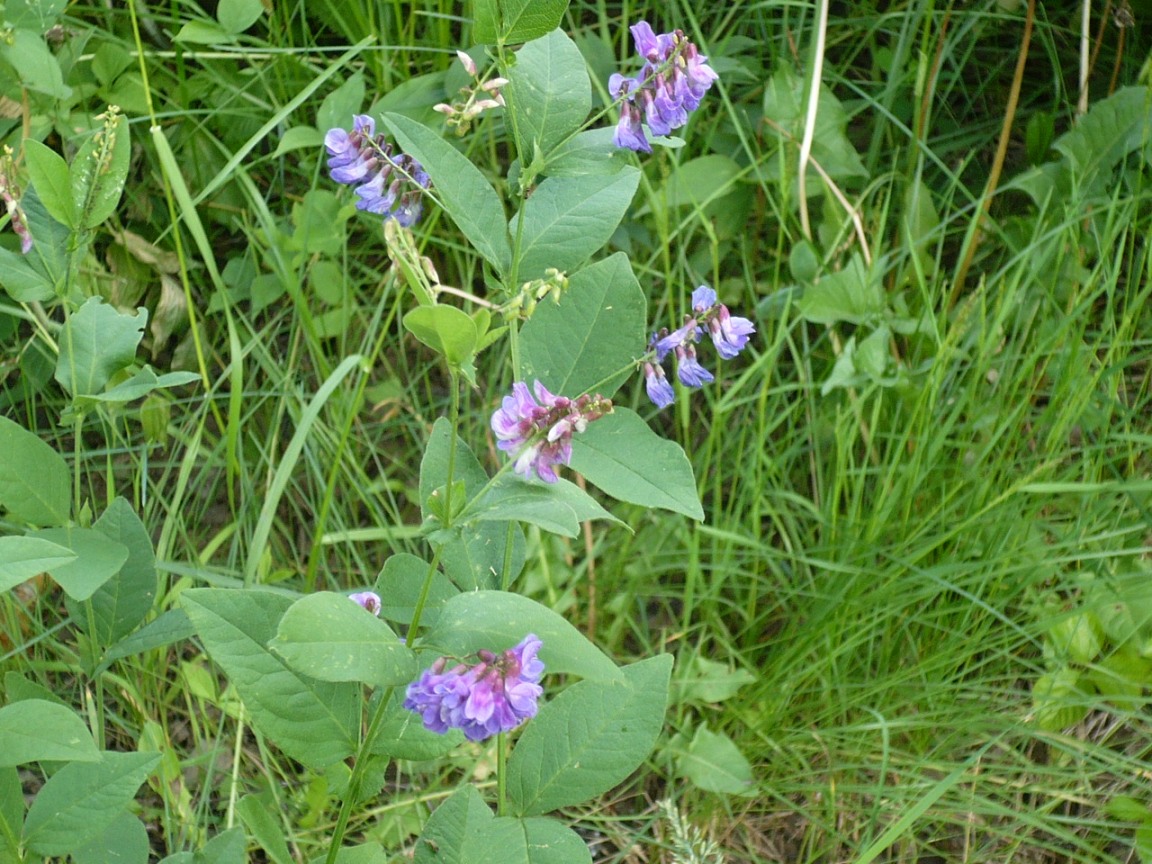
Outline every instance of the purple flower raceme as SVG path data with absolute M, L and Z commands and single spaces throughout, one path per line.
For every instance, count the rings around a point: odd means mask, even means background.
M 698 107 L 704 94 L 718 77 L 694 44 L 686 39 L 682 31 L 656 35 L 647 22 L 642 21 L 631 27 L 637 52 L 645 62 L 641 70 L 634 78 L 615 73 L 609 79 L 609 91 L 613 99 L 620 102 L 621 116 L 614 135 L 615 146 L 651 153 L 651 147 L 640 124 L 643 118 L 654 136 L 665 136 L 686 124 L 690 113 Z
M 541 480 L 552 484 L 558 480 L 554 466 L 568 463 L 571 457 L 573 433 L 584 431 L 589 423 L 612 411 L 612 402 L 598 395 L 583 395 L 573 399 L 552 394 L 538 379 L 534 384 L 535 399 L 525 382 L 515 382 L 512 394 L 503 398 L 501 407 L 493 413 L 491 424 L 499 449 L 515 454 L 514 471 L 527 477 L 534 471 Z
M 683 385 L 690 387 L 699 387 L 714 380 L 713 374 L 699 362 L 695 345 L 706 332 L 710 336 L 719 356 L 724 359 L 732 359 L 744 349 L 756 328 L 749 319 L 732 315 L 726 306 L 718 302 L 717 293 L 711 288 L 701 284 L 692 294 L 692 313 L 680 328 L 670 332 L 665 327 L 651 336 L 648 347 L 656 361 L 646 360 L 643 364 L 646 390 L 649 397 L 659 409 L 674 403 L 674 392 L 660 365 L 671 352 L 676 358 L 677 376 Z
M 375 592 L 369 591 L 350 594 L 348 598 L 372 614 L 379 617 L 382 607 L 382 602 L 380 597 Z
M 408 685 L 404 707 L 421 715 L 425 728 L 443 735 L 451 728 L 460 728 L 469 740 L 481 741 L 501 732 L 510 731 L 537 713 L 537 701 L 543 690 L 539 684 L 545 666 L 536 656 L 543 643 L 533 634 L 528 634 L 520 643 L 499 655 L 487 650 L 477 651 L 475 664 L 458 663 L 449 668 L 450 658 L 441 657 L 415 681 Z
M 351 185 L 359 199 L 355 205 L 358 209 L 396 219 L 399 224 L 408 227 L 417 222 L 422 212 L 422 195 L 431 185 L 431 179 L 418 161 L 403 153 L 393 154 L 393 147 L 382 134 L 376 135 L 374 119 L 366 115 L 354 115 L 352 132 L 341 128 L 330 129 L 325 136 L 325 146 L 329 154 L 328 165 L 333 180 L 339 183 Z

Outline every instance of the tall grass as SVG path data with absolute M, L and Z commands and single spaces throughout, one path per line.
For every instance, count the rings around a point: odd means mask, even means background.
M 1104 808 L 1121 793 L 1147 803 L 1148 727 L 1143 693 L 1123 704 L 1082 693 L 1076 722 L 1056 730 L 1038 721 L 1031 691 L 1052 658 L 1045 635 L 1081 601 L 1084 579 L 1146 564 L 1149 424 L 1148 203 L 1143 164 L 1123 171 L 1107 203 L 1067 198 L 1043 214 L 1016 192 L 999 195 L 986 222 L 976 223 L 1019 43 L 1021 10 L 914 2 L 837 8 L 829 26 L 823 81 L 843 104 L 866 175 L 844 186 L 889 298 L 900 294 L 922 328 L 891 343 L 900 381 L 820 391 L 855 328 L 807 323 L 798 309 L 793 253 L 802 242 L 793 151 L 763 114 L 764 87 L 777 69 L 809 70 L 816 18 L 806 4 L 574 2 L 567 20 L 596 71 L 629 52 L 626 24 L 642 18 L 688 31 L 723 74 L 684 148 L 651 159 L 632 213 L 613 242 L 631 253 L 656 321 L 675 319 L 694 285 L 711 282 L 733 309 L 758 310 L 755 344 L 715 385 L 652 421 L 690 453 L 708 516 L 700 526 L 670 514 L 618 508 L 633 531 L 596 526 L 577 542 L 532 535 L 526 579 L 532 590 L 622 656 L 674 650 L 684 679 L 698 656 L 753 673 L 753 680 L 726 702 L 680 701 L 669 714 L 669 736 L 706 726 L 731 737 L 755 768 L 756 788 L 743 798 L 696 789 L 672 747 L 595 812 L 577 813 L 599 862 L 682 860 L 656 799 L 669 799 L 734 862 L 1132 861 L 1133 829 Z M 212 386 L 170 401 L 163 442 L 147 441 L 133 412 L 87 427 L 79 443 L 51 422 L 59 406 L 26 311 L 4 303 L 5 410 L 77 460 L 84 495 L 96 505 L 124 493 L 145 515 L 166 577 L 163 609 L 187 586 L 261 583 L 298 591 L 370 583 L 389 553 L 419 551 L 418 454 L 451 386 L 399 324 L 399 290 L 377 229 L 357 219 L 329 247 L 306 196 L 329 188 L 316 150 L 275 151 L 287 128 L 312 123 L 323 98 L 354 71 L 367 81 L 366 105 L 448 65 L 470 30 L 458 3 L 381 0 L 277 4 L 258 27 L 225 52 L 170 41 L 185 22 L 208 17 L 195 3 L 130 3 L 143 24 L 136 39 L 125 7 L 73 4 L 68 13 L 90 42 L 142 58 L 156 121 L 171 141 L 204 235 L 149 144 L 144 104 L 130 112 L 138 152 L 120 225 L 177 257 L 187 319 L 173 337 L 151 345 L 159 364 L 197 369 L 198 350 Z M 323 800 L 342 780 L 306 774 L 256 735 L 223 682 L 190 642 L 118 661 L 104 672 L 103 706 L 79 687 L 66 615 L 54 592 L 33 603 L 17 592 L 0 602 L 5 697 L 41 690 L 106 718 L 109 742 L 164 751 L 163 776 L 144 801 L 157 851 L 192 848 L 235 820 L 243 794 L 277 802 L 284 839 L 299 861 L 321 850 L 333 817 Z M 1064 130 L 1074 121 L 1075 20 L 1052 9 L 1038 23 L 1005 177 L 1028 167 L 1022 141 L 1030 117 L 1047 111 Z M 352 829 L 400 850 L 441 787 L 423 765 L 401 765 Z M 483 273 L 444 220 L 429 218 L 417 233 L 446 283 L 483 291 Z M 846 211 L 825 195 L 812 201 L 816 246 L 832 271 L 860 246 Z M 692 158 L 712 153 L 732 158 L 740 173 L 700 198 L 669 191 Z M 298 452 L 288 447 L 323 381 L 353 352 L 368 357 L 369 376 L 339 386 L 315 416 Z M 492 367 L 466 397 L 471 439 L 479 442 L 508 371 Z M 507 160 L 480 128 L 468 151 L 500 183 Z M 983 235 L 964 293 L 948 301 L 966 234 Z M 1107 35 L 1092 81 L 1100 99 L 1116 42 Z M 285 107 L 342 56 L 345 64 L 294 111 Z M 490 771 L 470 750 L 444 771 Z M 1133 82 L 1142 57 L 1123 57 L 1121 81 Z M 906 203 L 917 189 L 932 205 L 918 214 Z M 205 254 L 223 274 L 213 285 Z

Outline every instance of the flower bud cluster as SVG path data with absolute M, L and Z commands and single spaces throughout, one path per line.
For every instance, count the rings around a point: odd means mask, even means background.
M 473 120 L 486 110 L 506 106 L 499 89 L 508 84 L 508 80 L 499 77 L 484 81 L 479 77 L 475 62 L 467 53 L 458 50 L 457 55 L 467 72 L 474 80 L 472 85 L 460 89 L 460 97 L 451 103 L 438 103 L 432 109 L 446 115 L 446 123 L 450 128 L 454 128 L 457 135 L 462 136 L 469 131 Z
M 534 471 L 541 480 L 554 484 L 558 479 L 554 466 L 570 463 L 573 433 L 585 431 L 589 423 L 613 411 L 611 401 L 598 395 L 583 395 L 573 399 L 552 394 L 538 379 L 534 384 L 535 399 L 524 382 L 514 383 L 512 395 L 504 397 L 501 408 L 492 415 L 491 426 L 496 436 L 499 449 L 515 454 L 514 471 L 527 477 Z
M 692 313 L 680 328 L 670 332 L 665 327 L 651 337 L 648 348 L 655 353 L 655 363 L 647 360 L 643 366 L 647 395 L 661 409 L 673 403 L 675 395 L 661 365 L 670 352 L 675 355 L 677 376 L 686 387 L 699 387 L 714 380 L 712 373 L 699 362 L 695 345 L 705 333 L 709 334 L 720 358 L 732 359 L 743 350 L 755 328 L 749 319 L 731 315 L 727 307 L 719 302 L 716 292 L 703 284 L 692 293 Z
M 542 692 L 540 682 L 545 666 L 536 656 L 543 643 L 533 634 L 528 634 L 520 643 L 499 655 L 484 649 L 476 653 L 477 663 L 473 665 L 458 663 L 449 668 L 449 658 L 441 657 L 407 688 L 404 707 L 421 715 L 424 726 L 432 732 L 444 734 L 451 728 L 461 729 L 469 740 L 481 741 L 501 732 L 510 731 L 537 714 L 537 701 Z
M 33 242 L 26 215 L 20 203 L 21 191 L 15 179 L 16 173 L 12 147 L 5 146 L 0 157 L 0 199 L 4 202 L 5 208 L 14 232 L 20 237 L 22 253 L 26 254 L 31 250 Z
M 615 72 L 609 79 L 609 91 L 613 99 L 620 102 L 621 116 L 614 135 L 615 146 L 651 153 L 651 147 L 640 122 L 645 121 L 653 135 L 666 136 L 687 123 L 689 113 L 698 107 L 704 94 L 718 77 L 694 44 L 686 39 L 682 31 L 656 35 L 648 23 L 642 21 L 631 27 L 637 51 L 645 62 L 642 71 L 633 78 Z
M 431 179 L 418 161 L 404 153 L 393 154 L 393 147 L 382 135 L 376 135 L 374 119 L 366 115 L 355 115 L 351 132 L 341 128 L 330 129 L 325 136 L 325 145 L 330 157 L 327 164 L 333 181 L 353 186 L 359 200 L 356 208 L 384 216 L 385 220 L 395 218 L 400 225 L 408 228 L 418 220 L 422 212 L 422 193 L 431 186 Z

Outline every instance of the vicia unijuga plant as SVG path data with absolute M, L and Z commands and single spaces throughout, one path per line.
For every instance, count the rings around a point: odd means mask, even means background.
M 663 726 L 673 659 L 663 654 L 620 666 L 560 614 L 519 592 L 530 538 L 543 531 L 574 538 L 584 521 L 603 520 L 629 531 L 573 474 L 612 500 L 704 518 L 690 463 L 680 445 L 661 436 L 628 403 L 669 407 L 682 389 L 718 385 L 707 342 L 722 362 L 738 356 L 756 331 L 750 320 L 732 314 L 709 285 L 685 286 L 681 321 L 649 321 L 646 296 L 626 254 L 599 255 L 627 212 L 642 176 L 637 163 L 689 125 L 717 78 L 706 56 L 679 30 L 658 34 L 644 21 L 631 28 L 638 60 L 595 88 L 576 44 L 557 27 L 568 4 L 562 0 L 513 4 L 477 0 L 473 36 L 482 44 L 458 56 L 471 83 L 436 109 L 446 121 L 434 128 L 399 113 L 355 113 L 323 136 L 328 183 L 346 187 L 347 204 L 381 232 L 410 298 L 402 323 L 409 334 L 437 354 L 450 384 L 450 409 L 432 425 L 418 473 L 424 555 L 397 554 L 388 559 L 375 582 L 349 594 L 322 591 L 300 595 L 257 585 L 186 589 L 179 600 L 194 633 L 243 701 L 242 717 L 289 756 L 323 775 L 340 802 L 325 860 L 332 864 L 348 849 L 350 817 L 376 797 L 393 760 L 435 761 L 464 746 L 483 747 L 493 760 L 495 782 L 482 790 L 467 778 L 431 810 L 415 848 L 415 861 L 579 862 L 592 860 L 582 837 L 548 814 L 594 799 L 625 780 L 649 755 Z M 434 209 L 447 217 L 483 264 L 482 285 L 459 288 L 439 282 L 435 234 L 422 249 L 411 230 Z M 482 123 L 505 138 L 514 160 L 500 189 L 467 157 L 462 146 Z M 61 224 L 75 227 L 82 206 L 50 194 L 64 183 L 47 181 L 67 167 L 32 147 L 28 156 L 44 208 Z M 27 255 L 41 243 L 36 199 L 27 215 L 11 171 L 0 170 L 0 192 Z M 497 405 L 479 398 L 477 357 L 483 352 L 506 352 L 506 365 L 487 357 L 483 369 L 508 369 Z M 158 378 L 145 369 L 126 381 L 134 394 L 191 380 Z M 66 374 L 77 389 L 77 419 L 105 394 Z M 461 417 L 482 415 L 488 440 L 464 440 Z M 77 306 L 65 330 L 86 326 L 100 311 L 96 302 Z M 365 359 L 353 355 L 332 372 L 321 392 L 328 392 Z M 608 105 L 594 108 L 593 89 L 609 95 Z M 389 860 L 366 846 L 364 860 Z

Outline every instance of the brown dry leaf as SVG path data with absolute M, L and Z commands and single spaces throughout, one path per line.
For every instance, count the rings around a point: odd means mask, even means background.
M 113 232 L 114 239 L 126 248 L 131 255 L 138 260 L 152 267 L 162 274 L 171 274 L 179 272 L 179 260 L 175 253 L 163 250 L 146 240 L 141 236 L 131 231 L 125 230 L 118 232 Z
M 188 322 L 187 302 L 179 281 L 171 275 L 161 275 L 161 292 L 153 314 L 150 328 L 153 338 L 152 357 L 154 361 L 173 333 Z

